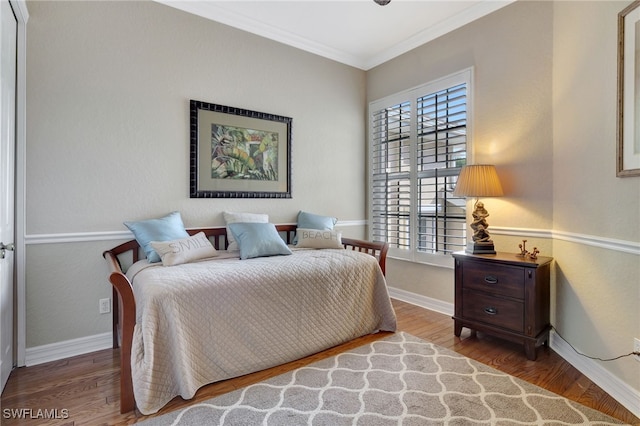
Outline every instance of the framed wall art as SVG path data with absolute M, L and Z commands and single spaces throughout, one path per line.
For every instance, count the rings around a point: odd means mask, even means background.
M 190 105 L 190 198 L 291 198 L 291 118 L 232 107 L 191 100 Z
M 617 157 L 617 177 L 640 176 L 640 6 L 640 1 L 635 1 L 618 14 L 618 84 Z

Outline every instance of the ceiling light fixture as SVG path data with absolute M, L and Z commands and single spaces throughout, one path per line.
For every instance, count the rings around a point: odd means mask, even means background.
M 392 0 L 374 0 L 376 4 L 383 6 L 388 4 Z

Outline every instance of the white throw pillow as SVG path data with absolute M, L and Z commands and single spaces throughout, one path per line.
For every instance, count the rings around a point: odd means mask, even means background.
M 226 231 L 228 245 L 227 250 L 230 251 L 238 251 L 239 247 L 235 239 L 233 234 L 228 226 L 231 223 L 268 223 L 269 219 L 267 214 L 248 213 L 244 213 L 222 212 L 227 226 Z
M 340 232 L 329 230 L 322 230 L 298 228 L 297 233 L 298 241 L 295 247 L 302 248 L 314 248 L 318 249 L 327 248 L 334 248 L 343 249 L 341 238 L 342 233 Z
M 150 243 L 153 248 L 159 255 L 164 266 L 171 266 L 186 263 L 197 260 L 213 257 L 217 255 L 217 252 L 203 231 L 193 236 L 186 238 L 162 242 L 153 241 Z

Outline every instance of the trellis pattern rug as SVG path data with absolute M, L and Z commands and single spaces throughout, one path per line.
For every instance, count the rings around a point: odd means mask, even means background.
M 616 419 L 458 354 L 405 333 L 400 332 L 388 337 L 233 392 L 142 422 L 144 426 L 169 425 L 325 425 L 329 426 L 352 425 L 601 425 L 621 424 Z

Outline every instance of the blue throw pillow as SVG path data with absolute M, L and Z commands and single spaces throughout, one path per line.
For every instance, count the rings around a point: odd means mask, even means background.
M 160 257 L 150 244 L 153 241 L 169 241 L 189 237 L 185 229 L 179 212 L 173 212 L 164 217 L 140 221 L 136 221 L 124 222 L 124 224 L 134 235 L 139 245 L 142 247 L 149 262 L 153 263 L 162 261 Z
M 272 223 L 243 223 L 231 223 L 227 225 L 231 231 L 238 244 L 240 252 L 240 258 L 244 260 L 252 258 L 281 255 L 289 255 L 293 253 L 287 246 Z
M 337 218 L 333 217 L 320 215 L 307 212 L 301 210 L 298 215 L 297 224 L 297 228 L 302 229 L 330 230 L 333 230 L 335 225 L 337 222 Z M 294 240 L 294 244 L 298 243 L 297 242 L 297 234 Z

